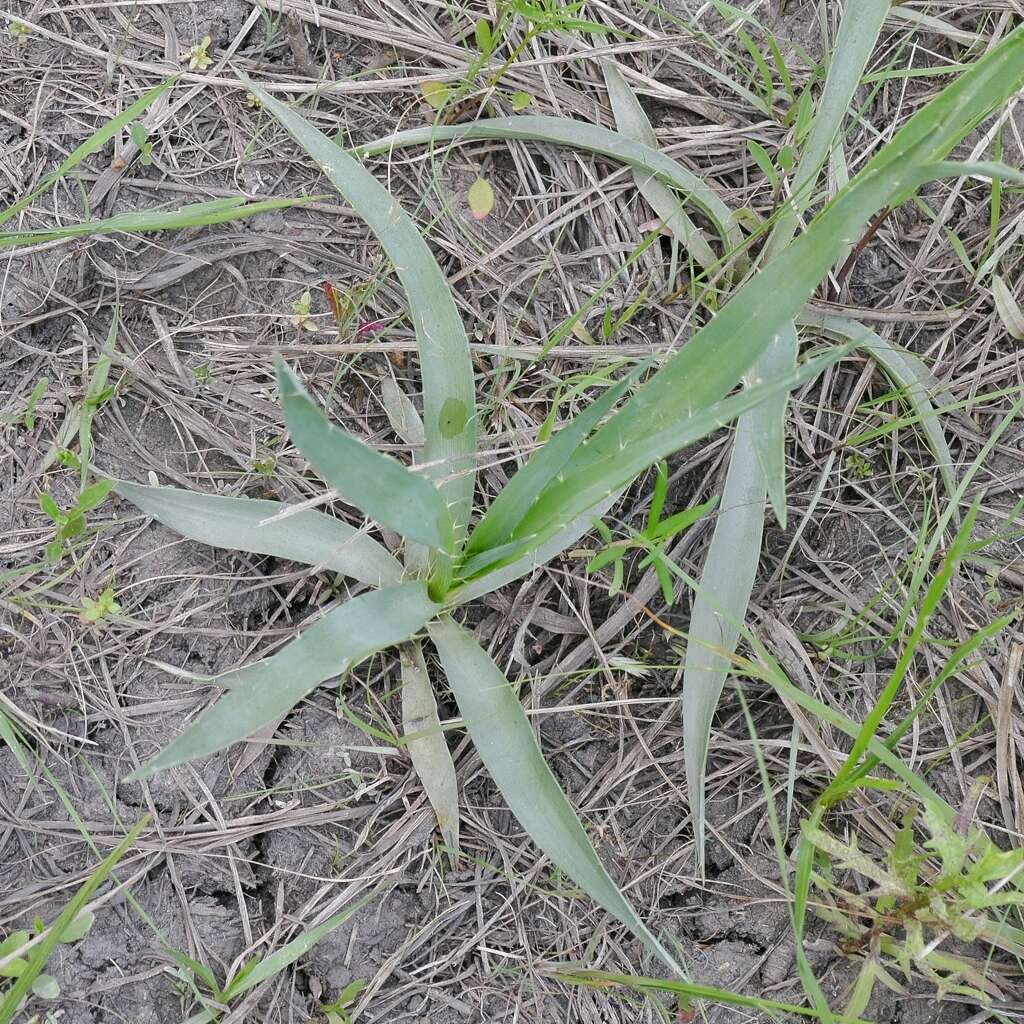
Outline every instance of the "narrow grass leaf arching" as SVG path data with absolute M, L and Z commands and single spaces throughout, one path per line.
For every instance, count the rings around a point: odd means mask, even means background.
M 310 197 L 249 201 L 243 198 L 227 198 L 192 204 L 174 209 L 160 209 L 128 213 L 101 220 L 87 221 L 59 228 L 0 233 L 0 250 L 58 240 L 122 232 L 153 232 L 209 226 L 311 203 L 322 197 Z
M 208 756 L 248 737 L 267 724 L 276 721 L 322 682 L 345 672 L 376 652 L 408 639 L 439 611 L 430 599 L 424 583 L 417 581 L 361 595 L 327 613 L 277 654 L 219 676 L 216 681 L 230 690 L 164 750 L 129 778 L 135 780 L 147 778 L 168 767 Z
M 402 645 L 400 653 L 402 681 L 402 720 L 405 743 L 414 767 L 434 811 L 443 840 L 450 850 L 453 862 L 458 858 L 460 835 L 460 820 L 457 777 L 438 714 L 437 703 L 420 642 L 411 641 Z
M 675 960 L 643 923 L 607 873 L 576 814 L 545 761 L 529 721 L 512 686 L 471 634 L 448 617 L 441 617 L 428 627 L 463 717 L 463 722 L 482 760 L 514 814 L 540 849 L 596 902 L 632 930 L 656 956 L 672 969 Z
M 252 92 L 314 160 L 378 238 L 406 292 L 410 317 L 418 343 L 424 400 L 425 458 L 448 503 L 459 540 L 468 524 L 474 488 L 477 423 L 474 380 L 467 336 L 447 282 L 430 250 L 409 215 L 361 163 L 298 114 L 247 79 L 243 79 Z
M 751 410 L 740 419 L 726 477 L 722 505 L 692 607 L 681 708 L 684 733 L 684 750 L 698 870 L 703 870 L 705 822 L 704 775 L 712 721 L 739 637 L 739 625 L 745 618 L 756 574 L 748 568 L 759 564 L 763 539 L 766 499 L 770 501 L 781 527 L 787 524 L 784 454 L 785 416 L 788 394 L 784 394 Z M 847 5 L 817 112 L 791 184 L 791 195 L 766 242 L 764 261 L 771 262 L 791 244 L 801 216 L 809 206 L 815 184 L 828 158 L 875 46 L 890 5 L 888 0 L 862 0 L 855 8 Z M 788 372 L 799 351 L 795 323 L 783 324 L 773 342 L 751 370 L 751 379 L 769 379 Z M 749 444 L 755 456 L 742 449 Z
M 456 140 L 516 139 L 562 145 L 600 154 L 658 178 L 673 186 L 710 218 L 727 251 L 741 248 L 743 239 L 734 215 L 718 194 L 698 176 L 665 154 L 617 133 L 589 123 L 562 118 L 536 115 L 494 118 L 450 126 L 441 125 L 403 131 L 359 147 L 358 152 L 364 156 L 385 153 L 393 149 Z
M 311 509 L 294 509 L 281 502 L 198 493 L 176 488 L 148 486 L 118 481 L 114 490 L 139 509 L 185 537 L 213 546 L 281 558 L 334 571 L 375 587 L 398 584 L 402 579 L 402 568 L 398 561 L 370 536 L 327 514 Z
M 642 472 L 687 445 L 703 438 L 765 400 L 786 392 L 815 377 L 845 354 L 846 349 L 838 347 L 800 366 L 791 376 L 768 381 L 703 405 L 685 405 L 688 390 L 681 387 L 681 408 L 677 419 L 661 424 L 652 418 L 650 433 L 627 440 L 608 442 L 598 449 L 602 435 L 614 422 L 614 418 L 580 450 L 578 458 L 543 491 L 518 525 L 513 539 L 522 543 L 495 566 L 501 566 L 538 547 L 559 530 L 631 481 Z M 698 361 L 693 371 L 699 375 L 705 364 Z
M 378 452 L 329 422 L 326 416 L 312 400 L 293 371 L 280 361 L 276 375 L 291 439 L 329 485 L 335 488 L 343 498 L 383 525 L 390 527 L 410 539 L 442 552 L 451 553 L 453 546 L 453 527 L 447 506 L 441 493 L 426 476 L 414 473 L 395 460 Z
M 669 274 L 671 282 L 676 278 L 676 246 L 681 246 L 704 271 L 710 272 L 718 263 L 718 259 L 701 231 L 686 213 L 683 203 L 677 195 L 651 172 L 635 168 L 633 174 L 638 190 L 673 238 L 673 256 Z M 617 129 L 622 135 L 654 150 L 658 149 L 656 135 L 644 109 L 626 82 L 617 64 L 612 60 L 600 62 Z
M 100 151 L 132 122 L 139 117 L 175 84 L 178 76 L 173 76 L 160 83 L 103 125 L 71 153 L 54 172 L 47 176 L 35 189 L 0 213 L 0 226 L 25 210 L 38 198 L 91 155 Z

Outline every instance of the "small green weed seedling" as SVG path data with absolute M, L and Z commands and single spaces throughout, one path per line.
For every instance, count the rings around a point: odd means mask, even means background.
M 25 403 L 25 407 L 21 412 L 0 414 L 0 424 L 10 426 L 20 423 L 26 430 L 31 431 L 35 429 L 35 409 L 48 390 L 49 382 L 48 378 L 44 377 L 37 382 Z
M 22 930 L 13 932 L 0 942 L 0 978 L 18 978 L 29 969 L 30 963 L 26 955 L 20 955 L 19 951 L 28 944 L 33 935 L 29 931 Z M 82 912 L 61 933 L 58 940 L 60 944 L 73 944 L 86 936 L 94 923 L 94 915 L 90 912 Z M 56 999 L 60 993 L 59 985 L 53 976 L 41 972 L 31 984 L 31 993 L 40 998 L 50 1000 Z M 38 917 L 34 923 L 34 933 L 41 936 L 46 930 L 46 926 Z
M 905 815 L 892 847 L 873 857 L 859 848 L 855 840 L 843 840 L 821 827 L 808 826 L 803 834 L 817 852 L 812 870 L 813 913 L 831 924 L 843 936 L 842 949 L 849 955 L 865 958 L 845 1012 L 850 1016 L 862 1014 L 877 983 L 906 995 L 897 974 L 910 981 L 914 967 L 934 984 L 939 997 L 954 993 L 983 1002 L 1003 995 L 988 975 L 987 964 L 939 948 L 945 940 L 978 941 L 999 947 L 1018 957 L 1024 955 L 1024 933 L 1005 922 L 1006 913 L 1024 904 L 1019 876 L 1024 865 L 1024 849 L 1001 850 L 978 828 L 969 822 L 962 828 L 925 808 L 923 816 L 929 837 L 924 844 L 930 856 L 915 853 L 914 823 L 919 809 L 913 805 Z M 871 886 L 866 892 L 839 883 L 847 871 L 859 876 Z
M 324 1017 L 324 1024 L 352 1024 L 353 1019 L 350 1012 L 362 990 L 366 987 L 367 981 L 363 979 L 355 979 L 344 988 L 336 1000 L 328 1004 L 323 1004 L 318 1008 Z
M 73 506 L 66 510 L 60 509 L 53 497 L 47 492 L 42 493 L 39 499 L 41 508 L 56 526 L 56 536 L 46 545 L 45 554 L 48 561 L 57 562 L 64 556 L 70 541 L 84 533 L 86 528 L 86 513 L 94 509 L 104 501 L 114 486 L 113 481 L 102 480 L 86 487 L 79 496 Z
M 208 50 L 212 43 L 212 37 L 207 35 L 197 44 L 192 47 L 189 52 L 189 59 L 188 64 L 189 70 L 195 70 L 204 71 L 213 64 L 213 59 L 209 54 Z
M 47 928 L 38 918 L 34 925 L 35 936 L 26 931 L 13 932 L 0 945 L 0 977 L 13 978 L 13 984 L 5 990 L 0 990 L 0 1024 L 11 1024 L 32 993 L 47 999 L 57 998 L 60 989 L 53 978 L 42 972 L 58 944 L 81 941 L 93 926 L 93 914 L 83 909 L 91 896 L 110 874 L 120 860 L 131 848 L 149 821 L 147 814 L 138 822 L 118 845 L 96 868 L 67 904 L 56 920 Z
M 121 612 L 121 605 L 115 600 L 113 586 L 109 584 L 96 599 L 86 596 L 82 597 L 80 616 L 81 620 L 90 625 L 97 625 L 110 617 L 115 616 Z
M 219 1020 L 235 1001 L 257 986 L 273 978 L 300 958 L 329 933 L 343 924 L 363 907 L 381 895 L 382 889 L 379 885 L 358 900 L 319 925 L 305 931 L 287 944 L 265 957 L 253 956 L 248 958 L 222 988 L 213 972 L 205 965 L 177 950 L 167 949 L 168 954 L 178 965 L 177 976 L 184 989 L 189 990 L 204 1008 L 187 1019 L 183 1024 L 210 1024 Z M 197 981 L 205 988 L 205 992 L 200 989 Z
M 609 564 L 613 564 L 613 579 L 608 593 L 615 595 L 621 591 L 623 579 L 623 561 L 628 551 L 640 548 L 648 553 L 640 563 L 641 569 L 651 564 L 656 571 L 665 603 L 671 606 L 675 601 L 673 571 L 665 550 L 673 539 L 711 511 L 717 503 L 717 498 L 662 519 L 668 492 L 668 464 L 663 461 L 659 463 L 647 523 L 643 531 L 633 531 L 628 539 L 615 541 L 610 530 L 600 519 L 595 525 L 606 546 L 591 559 L 587 566 L 587 574 L 596 573 Z
M 290 321 L 296 328 L 314 332 L 317 328 L 316 323 L 312 316 L 312 297 L 310 289 L 306 289 L 292 305 L 293 314 Z
M 130 136 L 134 144 L 138 147 L 140 156 L 139 157 L 143 166 L 148 166 L 152 164 L 152 155 L 153 145 L 148 132 L 144 125 L 141 121 L 133 121 L 129 127 Z

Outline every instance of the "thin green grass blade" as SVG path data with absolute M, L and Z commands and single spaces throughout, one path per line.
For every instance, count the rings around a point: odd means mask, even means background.
M 497 666 L 469 632 L 446 617 L 433 621 L 428 629 L 458 703 L 466 727 L 484 763 L 513 813 L 538 847 L 598 904 L 627 926 L 674 973 L 680 970 L 673 958 L 640 919 L 605 870 L 577 816 L 547 764 L 518 697 Z
M 424 398 L 425 458 L 448 503 L 459 541 L 469 522 L 474 487 L 477 422 L 475 406 L 475 386 L 467 336 L 447 281 L 411 218 L 361 163 L 298 114 L 243 77 L 244 82 L 313 159 L 378 238 L 408 296 L 409 312 L 419 348 Z
M 883 24 L 891 8 L 890 0 L 858 0 L 857 4 L 847 6 L 835 43 L 826 80 L 810 131 L 791 185 L 791 200 L 783 209 L 766 244 L 766 260 L 770 260 L 788 246 L 795 233 L 799 218 L 806 210 L 813 197 L 814 186 L 829 157 L 879 36 Z
M 215 704 L 204 711 L 190 727 L 148 763 L 127 778 L 129 782 L 147 778 L 164 769 L 215 753 L 248 737 L 270 723 L 275 722 L 325 680 L 343 674 L 370 655 L 409 638 L 437 613 L 437 606 L 430 600 L 424 583 L 417 581 L 361 595 L 334 609 L 300 633 L 298 637 L 273 656 L 216 677 L 216 682 L 231 689 Z
M 786 841 L 784 837 L 775 802 L 773 785 L 769 776 L 767 764 L 750 710 L 741 688 L 737 688 L 737 694 L 740 700 L 753 746 L 765 799 L 770 831 L 772 835 L 781 882 L 787 898 L 787 908 L 794 933 L 797 934 L 789 880 L 789 867 Z M 796 953 L 798 972 L 806 993 L 824 1024 L 833 1024 L 834 1018 L 826 998 L 806 956 L 802 943 L 796 943 Z
M 786 497 L 785 452 L 785 413 L 790 393 L 783 391 L 764 401 L 744 416 L 753 422 L 752 438 L 754 449 L 762 469 L 768 497 L 780 526 L 786 528 L 788 515 Z M 799 344 L 795 325 L 790 321 L 782 329 L 756 364 L 747 379 L 747 384 L 764 379 L 792 376 L 796 369 Z
M 512 478 L 499 494 L 473 531 L 466 545 L 466 554 L 486 553 L 504 543 L 510 538 L 517 524 L 546 485 L 554 479 L 587 437 L 614 406 L 635 378 L 634 374 L 609 388 L 601 396 L 544 444 Z M 465 567 L 466 576 L 471 575 L 476 571 L 471 561 Z
M 753 443 L 756 421 L 746 416 L 738 424 L 716 526 L 703 569 L 701 587 L 696 591 L 688 633 L 681 704 L 688 797 L 696 844 L 694 853 L 699 874 L 704 868 L 705 800 L 704 783 L 706 759 L 712 722 L 725 681 L 732 666 L 731 659 L 747 609 L 759 563 L 764 523 L 766 486 L 763 468 Z
M 0 233 L 0 249 L 11 248 L 82 236 L 101 235 L 118 232 L 135 233 L 162 231 L 213 225 L 314 202 L 323 197 L 285 198 L 250 202 L 243 197 L 220 199 L 187 205 L 173 210 L 153 210 L 128 213 L 101 220 L 87 221 L 60 228 L 4 233 Z
M 234 1000 L 243 993 L 274 977 L 312 949 L 318 942 L 345 922 L 380 895 L 384 887 L 383 882 L 368 893 L 322 923 L 308 930 L 259 962 L 255 967 L 239 978 L 237 984 L 229 984 L 224 994 L 225 1001 Z
M 298 376 L 281 360 L 277 367 L 277 379 L 286 421 L 292 440 L 329 485 L 337 490 L 345 500 L 359 508 L 374 520 L 397 531 L 407 538 L 449 554 L 453 547 L 453 528 L 448 508 L 440 491 L 425 476 L 414 473 L 395 460 L 382 454 L 332 424 L 308 394 Z
M 933 455 L 947 494 L 951 497 L 956 493 L 957 484 L 954 463 L 937 410 L 931 399 L 931 394 L 938 386 L 933 376 L 917 355 L 886 340 L 856 320 L 805 310 L 796 317 L 799 323 L 816 328 L 828 336 L 844 341 L 850 341 L 876 361 L 893 383 L 901 390 L 901 394 L 908 407 L 919 419 L 920 428 Z
M 660 151 L 598 126 L 564 118 L 529 115 L 488 119 L 451 126 L 441 125 L 403 131 L 359 147 L 357 152 L 363 156 L 385 153 L 393 149 L 453 140 L 517 139 L 563 145 L 602 155 L 660 179 L 677 188 L 712 220 L 728 253 L 742 246 L 743 238 L 732 211 L 705 181 Z
M 99 151 L 119 133 L 144 112 L 177 81 L 178 76 L 172 76 L 153 88 L 95 132 L 69 155 L 54 172 L 49 175 L 31 192 L 0 213 L 1 225 L 25 210 L 34 200 L 54 186 L 57 182 L 91 155 Z
M 981 501 L 980 495 L 967 514 L 937 573 L 929 585 L 917 614 L 914 627 L 894 668 L 861 727 L 843 764 L 821 798 L 822 803 L 827 806 L 835 794 L 839 793 L 858 768 L 860 759 L 868 749 L 872 740 L 877 740 L 882 723 L 901 687 L 917 650 L 924 637 L 927 624 L 936 611 L 946 590 L 949 586 L 960 560 L 966 553 Z
M 818 1010 L 754 996 L 746 996 L 712 986 L 634 975 L 628 975 L 598 970 L 558 970 L 554 976 L 566 982 L 583 986 L 605 988 L 610 985 L 619 986 L 642 992 L 662 992 L 671 993 L 685 999 L 757 1010 L 770 1015 L 789 1014 L 802 1018 L 823 1019 Z M 843 1024 L 870 1024 L 866 1021 L 844 1016 L 834 1016 L 830 1019 Z
M 283 502 L 204 494 L 175 488 L 149 486 L 117 481 L 114 490 L 144 512 L 184 536 L 212 546 L 282 558 L 335 571 L 375 587 L 399 584 L 403 575 L 402 566 L 381 545 L 368 535 L 325 513 L 311 509 L 293 510 Z
M 671 234 L 674 241 L 679 243 L 706 272 L 717 265 L 718 259 L 700 230 L 687 215 L 684 207 L 678 196 L 652 173 L 634 169 L 634 177 L 638 190 Z M 606 87 L 619 133 L 653 150 L 658 150 L 657 138 L 644 109 L 623 76 L 616 63 L 610 60 L 600 62 Z M 670 276 L 673 281 L 676 275 L 674 247 Z
M 10 1024 L 14 1019 L 22 1002 L 28 994 L 33 983 L 42 971 L 68 926 L 77 918 L 92 894 L 106 879 L 117 864 L 131 848 L 149 821 L 148 813 L 135 825 L 111 853 L 104 859 L 67 904 L 41 943 L 32 949 L 28 965 L 7 992 L 0 1006 L 0 1024 Z
M 435 814 L 442 837 L 450 851 L 453 862 L 457 862 L 460 837 L 460 820 L 457 779 L 454 764 L 439 717 L 435 695 L 419 640 L 402 645 L 401 656 L 402 686 L 402 720 L 406 747 Z

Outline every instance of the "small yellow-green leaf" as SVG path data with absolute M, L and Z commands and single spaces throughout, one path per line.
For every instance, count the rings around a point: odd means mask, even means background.
M 998 314 L 1009 334 L 1017 340 L 1024 340 L 1024 313 L 1007 284 L 1000 275 L 993 275 L 992 286 L 993 297 Z
M 533 97 L 527 92 L 520 90 L 513 94 L 511 101 L 512 108 L 514 112 L 519 112 L 527 108 L 533 102 Z
M 425 100 L 433 109 L 438 110 L 442 109 L 447 102 L 450 94 L 450 90 L 449 86 L 442 82 L 436 81 L 422 83 L 421 90 L 422 94 Z
M 485 219 L 493 209 L 495 199 L 493 189 L 489 182 L 482 177 L 478 177 L 468 189 L 468 201 L 473 217 L 478 220 Z
M 456 398 L 449 398 L 444 403 L 441 410 L 438 423 L 441 435 L 444 439 L 451 439 L 458 436 L 466 426 L 468 416 L 466 403 Z
M 33 983 L 31 989 L 33 994 L 38 998 L 51 1001 L 57 999 L 60 994 L 60 988 L 55 978 L 47 974 L 41 974 Z

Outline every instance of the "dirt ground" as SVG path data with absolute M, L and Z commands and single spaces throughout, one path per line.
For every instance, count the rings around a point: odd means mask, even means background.
M 45 463 L 66 411 L 79 401 L 119 306 L 111 395 L 95 417 L 95 463 L 112 476 L 254 497 L 310 500 L 321 488 L 286 439 L 273 385 L 272 352 L 296 360 L 338 419 L 389 452 L 407 454 L 381 406 L 379 380 L 392 374 L 415 401 L 419 384 L 414 354 L 375 351 L 380 343 L 411 342 L 400 289 L 364 227 L 234 79 L 237 66 L 295 99 L 321 92 L 306 114 L 351 146 L 431 119 L 419 82 L 465 64 L 452 40 L 471 21 L 447 4 L 359 0 L 289 0 L 293 23 L 251 0 L 0 0 L 0 11 L 38 27 L 23 37 L 0 34 L 0 205 L 25 194 L 75 146 L 209 40 L 210 67 L 185 72 L 160 111 L 147 164 L 126 134 L 105 147 L 25 216 L 31 228 L 222 196 L 323 196 L 313 204 L 209 229 L 40 243 L 0 259 L 0 412 L 20 409 L 38 379 L 49 381 L 32 422 L 0 426 L 0 707 L 33 740 L 30 771 L 0 745 L 0 934 L 52 917 L 143 812 L 153 823 L 98 896 L 94 928 L 50 961 L 61 995 L 23 1011 L 60 1024 L 168 1024 L 199 1011 L 173 950 L 207 966 L 221 981 L 383 883 L 383 893 L 289 968 L 224 1010 L 223 1022 L 308 1022 L 358 979 L 354 1018 L 369 1022 L 643 1022 L 676 1019 L 674 1004 L 557 982 L 549 968 L 569 961 L 612 971 L 659 972 L 628 933 L 555 874 L 517 826 L 460 730 L 450 733 L 462 790 L 463 862 L 451 869 L 406 753 L 355 723 L 400 733 L 397 660 L 381 656 L 302 703 L 273 734 L 142 784 L 122 781 L 208 705 L 212 690 L 169 675 L 157 662 L 211 675 L 278 647 L 312 611 L 344 593 L 328 573 L 190 543 L 114 498 L 90 515 L 87 538 L 58 566 L 42 561 L 53 527 L 38 505 L 44 489 L 66 508 L 77 491 L 77 472 Z M 695 877 L 678 708 L 681 644 L 656 621 L 686 630 L 688 596 L 666 609 L 653 573 L 628 565 L 625 595 L 611 596 L 572 551 L 530 579 L 490 596 L 471 624 L 500 666 L 534 685 L 529 698 L 545 751 L 609 868 L 654 930 L 676 944 L 695 981 L 785 1001 L 801 1000 L 788 915 L 753 747 L 736 693 L 727 687 L 711 740 L 707 877 Z M 691 331 L 686 302 L 650 301 L 604 355 L 574 336 L 550 360 L 529 364 L 493 348 L 538 345 L 611 276 L 651 220 L 627 170 L 548 146 L 485 144 L 431 162 L 414 150 L 369 164 L 424 225 L 456 292 L 475 352 L 487 447 L 510 455 L 530 445 L 561 381 L 609 365 L 619 347 L 679 344 Z M 899 414 L 884 376 L 858 357 L 793 396 L 788 442 L 790 530 L 770 524 L 749 622 L 798 683 L 860 720 L 892 661 L 865 640 L 858 663 L 831 658 L 800 637 L 843 629 L 897 572 L 938 500 L 934 461 L 912 425 L 859 446 L 870 467 L 864 479 L 849 471 L 842 439 Z M 924 355 L 953 403 L 946 430 L 957 464 L 968 465 L 1010 403 L 978 397 L 1021 383 L 1020 351 L 948 242 L 948 228 L 974 253 L 988 232 L 989 189 L 974 182 L 925 192 L 941 226 L 907 203 L 868 244 L 839 298 L 887 336 Z M 730 204 L 766 213 L 774 200 L 745 142 L 778 143 L 786 133 L 690 62 L 721 58 L 677 19 L 694 19 L 740 53 L 734 30 L 694 0 L 660 9 L 619 1 L 637 33 L 616 58 L 632 69 L 663 146 L 716 183 Z M 918 765 L 954 806 L 996 766 L 995 712 L 1013 630 L 951 681 L 914 743 Z M 614 124 L 595 61 L 545 59 L 566 43 L 540 39 L 508 75 L 534 98 L 531 110 Z M 991 605 L 1020 599 L 1022 551 L 1007 541 L 995 569 L 965 568 L 938 629 L 955 642 L 991 619 Z M 971 489 L 985 493 L 980 532 L 998 530 L 1020 495 L 1023 431 L 1017 423 L 1002 438 Z M 822 51 L 818 4 L 745 4 L 777 35 L 801 84 Z M 853 165 L 937 86 L 931 78 L 887 82 L 846 140 Z M 903 998 L 881 989 L 864 1016 L 899 1023 L 980 1021 L 978 1005 L 921 985 Z M 783 806 L 793 722 L 771 690 L 743 683 Z M 671 460 L 673 501 L 683 508 L 720 488 L 726 433 Z M 790 840 L 842 743 L 824 723 L 799 742 Z M 615 278 L 588 324 L 597 333 L 604 309 L 622 310 L 645 290 L 664 295 L 666 250 L 652 249 Z M 859 965 L 824 925 L 815 925 L 806 948 L 827 996 L 843 1006 Z M 341 355 L 315 351 L 335 339 L 323 282 L 360 294 L 360 321 L 384 324 Z M 967 32 L 986 32 L 1013 2 L 913 4 Z M 958 61 L 963 42 L 916 27 L 917 65 Z M 475 222 L 465 211 L 465 189 L 480 172 L 494 184 L 499 215 Z M 1011 840 L 1024 822 L 990 788 L 977 814 Z M 81 620 L 82 601 L 113 585 L 121 611 L 96 626 Z M 673 557 L 698 574 L 711 520 L 684 534 Z M 872 67 L 907 59 L 908 24 L 893 20 Z M 641 524 L 651 485 L 642 479 L 613 514 L 618 523 Z M 750 1010 L 706 1006 L 697 1018 L 718 1024 L 762 1019 Z M 315 330 L 295 326 L 293 305 L 311 290 Z M 1006 122 L 1003 160 L 1020 161 L 1017 121 Z M 507 459 L 480 474 L 484 494 L 503 482 Z M 1024 997 L 1024 980 L 1006 976 L 1007 1006 Z M 1014 225 L 1020 199 L 1007 192 L 1002 217 Z M 1011 759 L 1024 740 L 1015 716 L 1009 724 Z M 914 669 L 915 688 L 935 669 L 926 657 Z M 458 717 L 445 693 L 441 718 Z

